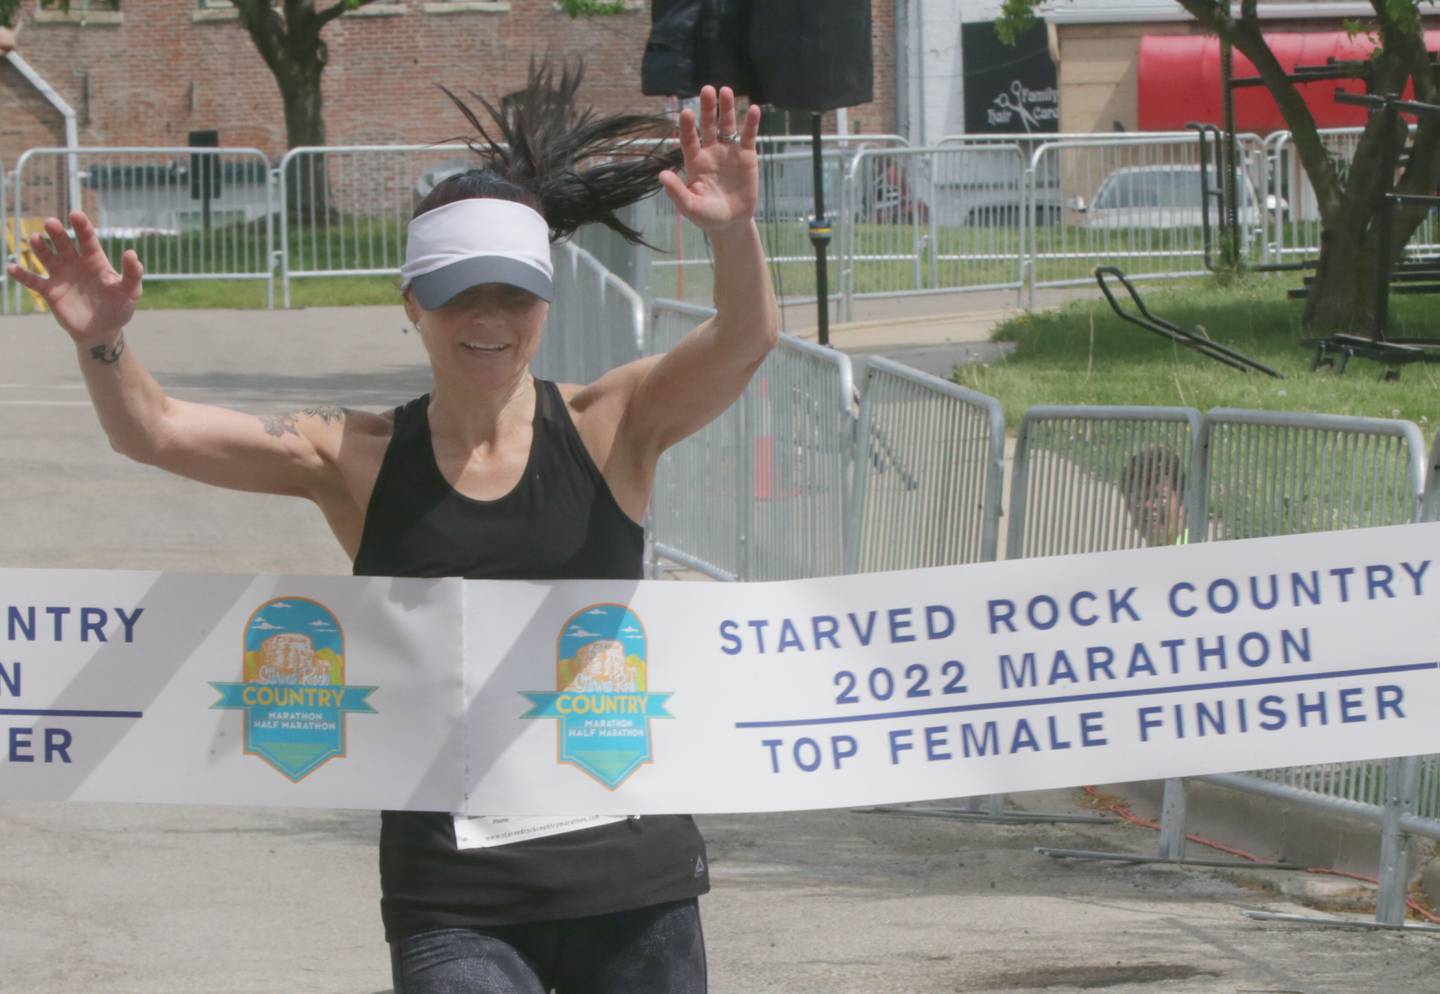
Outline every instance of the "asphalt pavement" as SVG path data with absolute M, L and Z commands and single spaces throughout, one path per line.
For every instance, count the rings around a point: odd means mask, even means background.
M 1308 929 L 1246 920 L 1245 907 L 1305 913 L 1309 904 L 1353 912 L 1366 893 L 1351 882 L 1323 888 L 1259 873 L 1172 866 L 1056 861 L 1032 852 L 1039 845 L 1134 851 L 1154 847 L 1153 833 L 1128 825 L 1019 825 L 839 810 L 702 818 L 711 849 L 713 893 L 702 901 L 713 991 L 719 994 L 1135 991 L 1162 994 L 1342 994 L 1434 990 L 1440 971 L 1440 936 Z M 377 816 L 371 812 L 4 802 L 0 812 L 0 994 L 377 994 L 391 987 L 378 910 Z M 130 463 L 108 449 L 85 398 L 71 346 L 45 316 L 0 319 L 0 563 L 7 567 L 137 568 L 201 572 L 349 572 L 318 511 L 300 501 L 216 491 Z M 129 345 L 173 395 L 260 413 L 328 402 L 380 410 L 426 390 L 429 381 L 421 349 L 395 307 L 262 312 L 145 312 L 128 332 Z M 1031 810 L 1089 810 L 1084 794 L 1059 792 L 1013 799 Z

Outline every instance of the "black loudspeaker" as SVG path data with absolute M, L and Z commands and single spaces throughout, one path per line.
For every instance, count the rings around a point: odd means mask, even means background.
M 871 0 L 652 0 L 652 29 L 642 65 L 642 89 L 645 94 L 692 96 L 705 84 L 727 85 L 757 102 L 795 110 L 822 111 L 873 101 L 873 60 L 871 40 Z
M 752 0 L 652 0 L 652 28 L 642 61 L 642 92 L 649 95 L 695 96 L 703 84 L 728 85 L 738 93 L 751 95 L 755 86 L 755 78 L 748 54 L 748 37 Z
M 871 0 L 756 0 L 751 12 L 749 53 L 756 75 L 755 100 L 787 109 L 819 112 L 873 101 L 873 62 L 871 32 Z

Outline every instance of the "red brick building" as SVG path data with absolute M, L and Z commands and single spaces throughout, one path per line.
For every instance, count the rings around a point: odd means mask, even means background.
M 323 77 L 328 144 L 433 142 L 460 134 L 464 122 L 433 84 L 475 89 L 494 99 L 521 86 L 530 56 L 548 51 L 558 57 L 584 56 L 589 70 L 583 96 L 602 111 L 660 111 L 665 101 L 640 94 L 640 63 L 649 28 L 648 4 L 636 2 L 632 11 L 615 16 L 570 20 L 552 0 L 378 0 L 325 28 L 330 60 Z M 184 145 L 191 129 L 218 129 L 223 146 L 257 146 L 274 160 L 286 149 L 283 114 L 277 86 L 227 0 L 124 0 L 118 13 L 94 10 L 65 14 L 37 10 L 38 0 L 23 5 L 18 53 L 76 111 L 81 145 Z M 12 65 L 0 58 L 0 164 L 12 164 L 26 147 L 64 145 L 63 118 Z M 849 112 L 850 131 L 894 132 L 896 115 L 894 0 L 874 0 L 875 102 Z

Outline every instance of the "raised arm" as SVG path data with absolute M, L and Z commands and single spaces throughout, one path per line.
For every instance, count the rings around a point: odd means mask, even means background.
M 753 104 L 742 117 L 737 114 L 733 91 L 706 86 L 701 91 L 699 128 L 692 110 L 683 111 L 679 128 L 685 175 L 684 181 L 672 171 L 660 174 L 661 183 L 681 214 L 708 234 L 713 257 L 715 315 L 692 331 L 680 344 L 663 356 L 639 361 L 598 381 L 596 387 L 612 389 L 623 397 L 624 409 L 616 436 L 616 446 L 643 471 L 667 448 L 714 420 L 741 395 L 755 371 L 778 342 L 778 311 L 759 234 L 754 221 L 759 181 L 756 145 L 761 109 Z
M 335 466 L 344 427 L 345 415 L 339 408 L 319 408 L 266 419 L 212 406 L 168 398 L 125 341 L 124 333 L 142 293 L 143 266 L 133 249 L 124 252 L 118 273 L 104 252 L 92 222 L 78 210 L 70 215 L 74 242 L 56 217 L 45 220 L 44 234 L 32 236 L 31 247 L 50 275 L 46 278 L 12 264 L 7 272 L 25 287 L 42 294 L 59 324 L 71 337 L 97 415 L 114 449 L 136 460 L 210 484 L 242 490 L 318 498 L 337 489 L 340 479 Z

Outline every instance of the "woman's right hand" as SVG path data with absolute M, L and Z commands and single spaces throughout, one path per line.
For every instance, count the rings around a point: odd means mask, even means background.
M 52 313 L 77 345 L 109 344 L 131 319 L 142 293 L 143 266 L 134 250 L 126 250 L 121 259 L 121 271 L 117 272 L 104 252 L 92 221 L 82 212 L 76 210 L 68 216 L 76 237 L 73 242 L 59 219 L 52 217 L 44 221 L 45 237 L 38 233 L 30 237 L 30 248 L 49 274 L 45 277 L 14 264 L 6 268 L 11 278 L 42 296 Z

